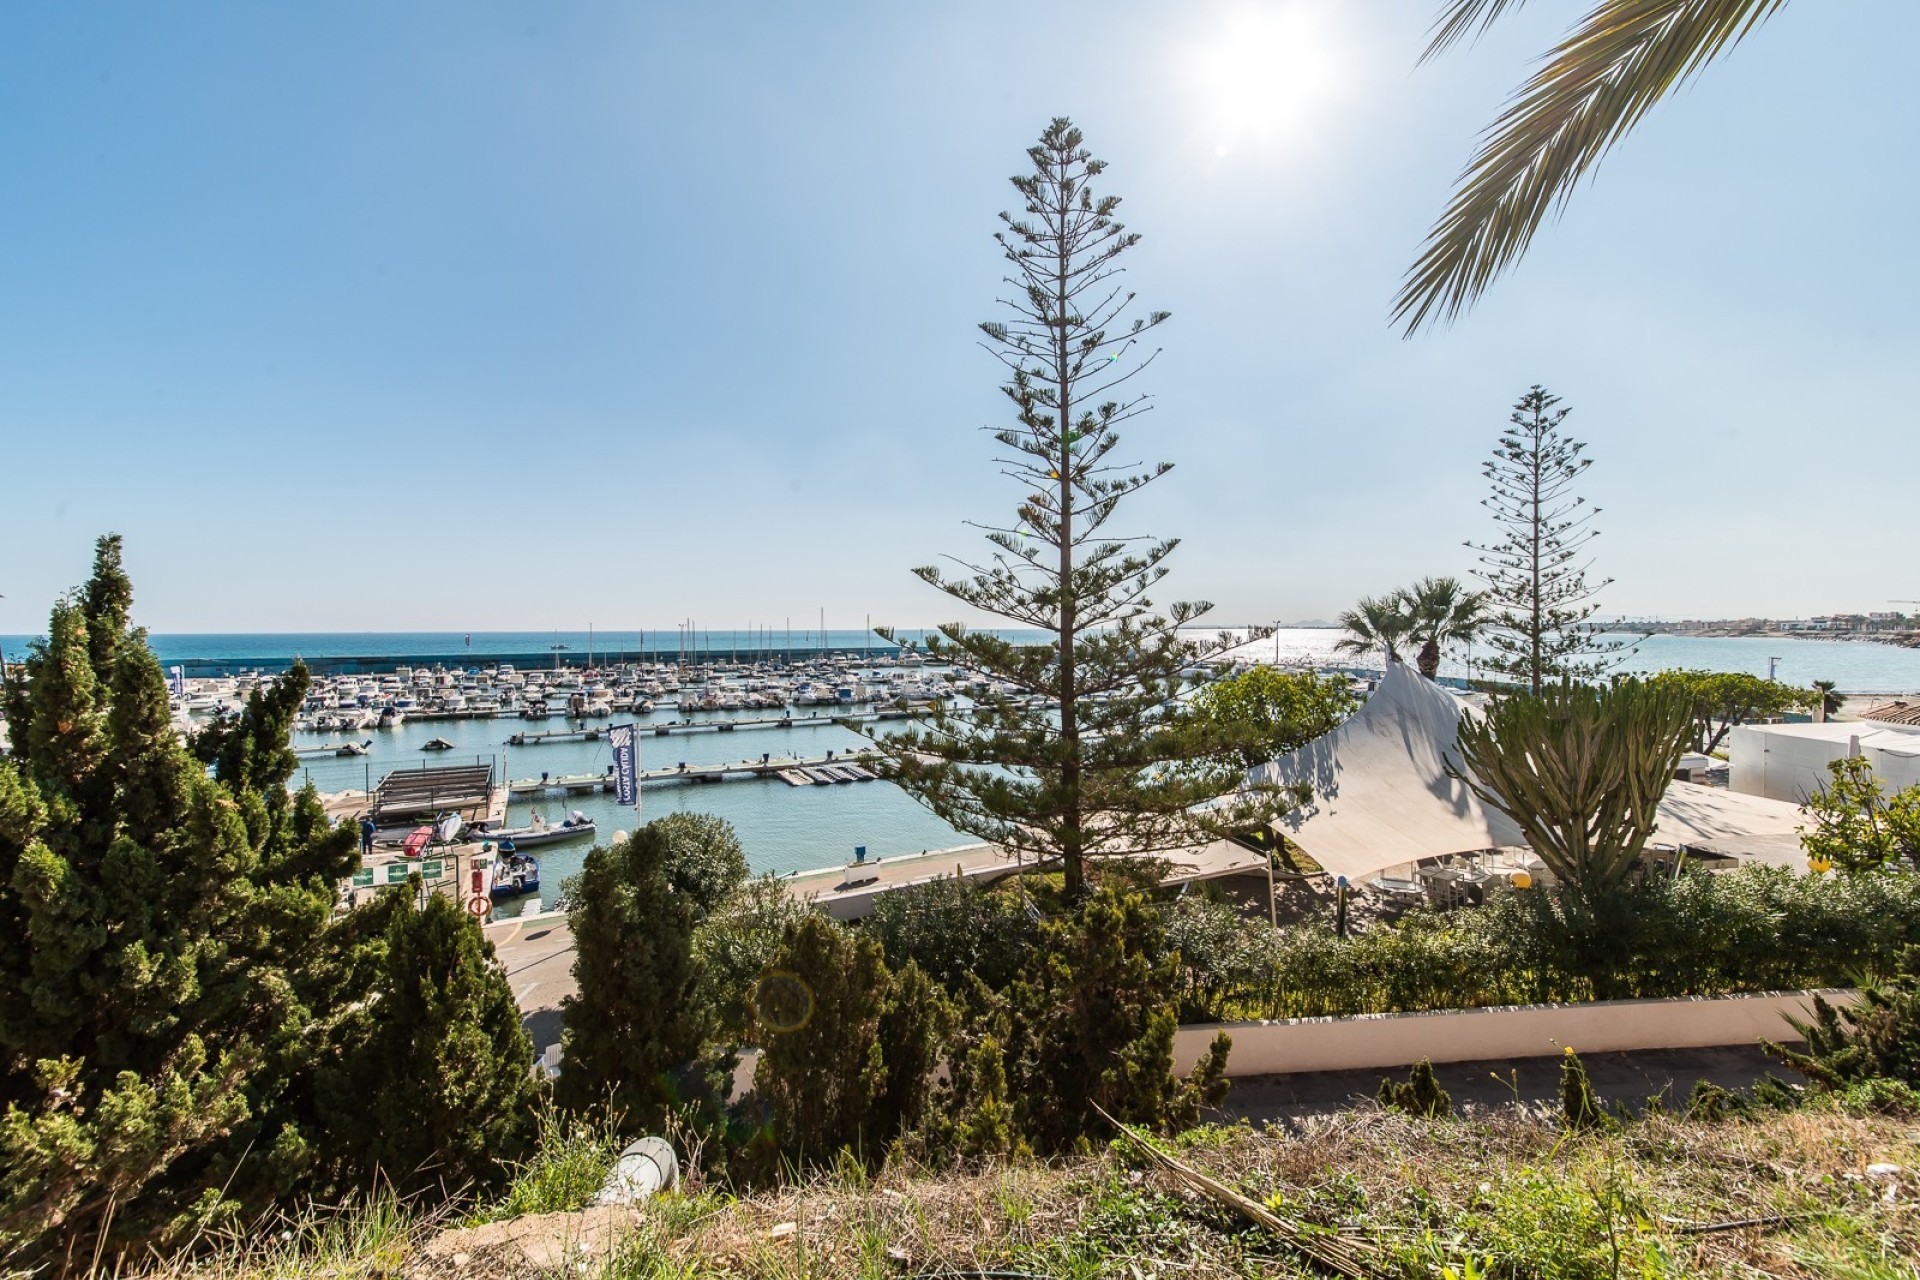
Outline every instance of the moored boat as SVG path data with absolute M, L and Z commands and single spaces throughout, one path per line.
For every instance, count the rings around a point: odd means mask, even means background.
M 502 841 L 498 857 L 493 861 L 488 895 L 495 900 L 507 899 L 538 891 L 540 866 L 537 859 L 517 851 L 512 841 Z
M 555 843 L 593 836 L 596 830 L 594 820 L 575 809 L 561 824 L 549 825 L 536 812 L 527 826 L 515 828 L 505 828 L 484 832 L 484 838 L 496 841 L 503 847 L 509 844 L 517 848 Z

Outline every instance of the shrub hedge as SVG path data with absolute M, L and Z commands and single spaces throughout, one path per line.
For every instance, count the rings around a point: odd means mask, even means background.
M 1505 895 L 1476 910 L 1413 913 L 1396 925 L 1381 925 L 1343 939 L 1335 936 L 1330 919 L 1280 930 L 1240 918 L 1229 905 L 1190 895 L 1167 906 L 1169 941 L 1180 953 L 1180 1011 L 1183 1022 L 1326 1016 L 1610 998 L 1700 996 L 1853 984 L 1888 969 L 1905 945 L 1920 944 L 1920 875 L 1801 876 L 1779 868 L 1750 867 L 1724 873 L 1692 873 L 1648 882 L 1633 889 L 1614 927 L 1597 936 L 1569 919 L 1551 894 L 1533 889 Z
M 1231 904 L 1194 891 L 1160 904 L 1166 948 L 1177 956 L 1174 993 L 1181 1022 L 1348 1015 L 1614 998 L 1699 996 L 1848 985 L 1888 971 L 1906 945 L 1920 945 L 1920 874 L 1897 871 L 1820 877 L 1755 865 L 1720 874 L 1695 870 L 1633 886 L 1608 912 L 1605 924 L 1569 911 L 1547 890 L 1526 890 L 1500 895 L 1481 908 L 1444 912 L 1421 911 L 1340 939 L 1329 917 L 1277 930 L 1241 915 Z M 1001 991 L 1024 966 L 1037 934 L 1030 893 L 945 880 L 886 895 L 865 927 L 883 945 L 889 966 L 912 961 L 956 993 L 969 973 Z

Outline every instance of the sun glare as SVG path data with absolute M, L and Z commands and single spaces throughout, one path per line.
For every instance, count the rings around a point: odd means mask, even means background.
M 1310 137 L 1319 116 L 1347 79 L 1340 48 L 1331 28 L 1329 5 L 1298 0 L 1293 3 L 1250 5 L 1224 11 L 1204 44 L 1193 49 L 1186 60 L 1186 79 L 1198 111 L 1195 126 L 1204 144 L 1220 157 L 1245 148 L 1271 147 Z

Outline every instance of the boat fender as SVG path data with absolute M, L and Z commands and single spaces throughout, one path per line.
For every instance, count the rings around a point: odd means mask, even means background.
M 680 1181 L 677 1160 L 670 1144 L 659 1136 L 646 1136 L 625 1147 L 596 1196 L 596 1205 L 629 1205 L 649 1198 L 664 1191 L 677 1189 Z

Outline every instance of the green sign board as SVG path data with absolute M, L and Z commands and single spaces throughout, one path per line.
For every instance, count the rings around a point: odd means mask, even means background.
M 404 883 L 412 873 L 419 873 L 425 881 L 431 882 L 448 874 L 446 861 L 442 860 L 428 860 L 419 862 L 400 861 L 390 862 L 379 868 L 363 868 L 353 873 L 352 884 L 356 887 L 374 887 L 377 876 L 383 876 L 379 883 L 390 885 Z

